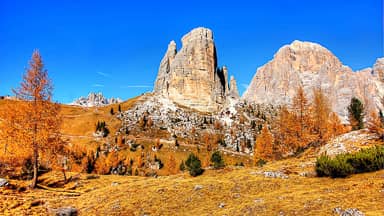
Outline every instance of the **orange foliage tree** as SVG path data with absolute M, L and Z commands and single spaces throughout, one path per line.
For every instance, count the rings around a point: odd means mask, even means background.
M 22 128 L 21 121 L 23 120 L 22 111 L 22 102 L 13 100 L 4 100 L 2 108 L 0 111 L 0 136 L 1 140 L 0 145 L 1 145 L 0 154 L 0 158 L 3 163 L 7 163 L 13 166 L 20 166 L 24 160 L 31 156 L 31 152 L 26 150 L 26 148 L 18 148 L 24 144 L 25 136 L 22 132 Z
M 340 119 L 336 113 L 332 112 L 330 115 L 328 129 L 330 136 L 330 138 L 334 138 L 332 137 L 337 136 L 346 132 L 347 131 L 345 127 L 342 123 Z
M 255 164 L 257 163 L 258 159 L 269 159 L 273 158 L 273 147 L 274 141 L 272 133 L 269 131 L 268 126 L 267 124 L 264 124 L 260 134 L 257 138 L 256 141 L 254 151 L 254 160 Z
M 308 100 L 306 97 L 302 86 L 299 86 L 296 93 L 295 97 L 293 98 L 292 105 L 292 110 L 294 111 L 295 115 L 295 122 L 298 124 L 294 124 L 294 129 L 296 129 L 298 135 L 299 141 L 298 145 L 301 146 L 305 145 L 306 140 L 306 136 L 308 133 L 309 126 L 308 122 L 309 118 L 309 107 Z
M 383 124 L 382 120 L 376 112 L 372 110 L 369 114 L 368 125 L 368 127 L 369 131 L 370 131 L 377 134 L 380 138 L 384 138 L 384 131 Z
M 298 123 L 296 120 L 296 115 L 294 115 L 294 113 L 289 111 L 287 107 L 284 106 L 281 108 L 274 126 L 275 130 L 275 141 L 278 149 L 280 153 L 284 154 L 285 153 L 294 151 L 297 149 L 299 141 L 298 128 Z
M 330 135 L 328 132 L 331 110 L 329 102 L 323 93 L 321 89 L 313 89 L 313 97 L 312 112 L 313 128 L 314 132 L 317 136 L 318 141 L 322 142 L 326 141 L 329 137 Z
M 176 167 L 176 160 L 173 154 L 170 154 L 168 161 L 168 172 L 171 174 L 175 174 L 177 172 Z
M 37 183 L 38 178 L 39 156 L 44 152 L 49 152 L 56 148 L 61 143 L 60 128 L 61 122 L 60 109 L 58 104 L 52 102 L 52 93 L 53 89 L 51 81 L 48 76 L 48 72 L 44 69 L 44 65 L 40 54 L 37 50 L 33 52 L 32 58 L 19 88 L 13 90 L 18 100 L 18 111 L 14 113 L 12 109 L 5 112 L 9 115 L 17 114 L 17 127 L 13 128 L 18 136 L 13 136 L 11 143 L 15 145 L 15 149 L 25 149 L 32 155 L 33 171 L 33 176 L 31 188 L 35 188 Z M 8 127 L 8 122 L 4 122 L 1 127 Z M 4 118 L 5 121 L 13 119 L 11 118 Z

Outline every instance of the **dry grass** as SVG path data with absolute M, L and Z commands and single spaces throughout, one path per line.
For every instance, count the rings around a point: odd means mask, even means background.
M 180 173 L 176 175 L 154 178 L 131 176 L 103 176 L 80 174 L 74 180 L 62 187 L 51 189 L 40 189 L 18 192 L 18 188 L 26 187 L 29 182 L 12 180 L 11 183 L 17 186 L 13 189 L 0 189 L 0 215 L 46 215 L 50 210 L 65 206 L 73 206 L 77 208 L 81 215 L 141 215 L 145 214 L 154 215 L 277 215 L 281 213 L 285 215 L 331 215 L 334 207 L 351 208 L 358 208 L 367 215 L 384 215 L 382 204 L 384 197 L 384 170 L 371 173 L 360 174 L 344 179 L 338 179 L 307 177 L 299 176 L 303 173 L 313 173 L 315 158 L 317 151 L 310 149 L 304 153 L 301 157 L 283 160 L 270 163 L 261 168 L 248 167 L 252 162 L 248 157 L 230 153 L 223 155 L 227 164 L 232 165 L 240 161 L 245 164 L 246 168 L 230 166 L 222 170 L 206 170 L 202 176 L 192 178 L 186 173 Z M 81 145 L 97 145 L 92 136 L 96 122 L 101 120 L 105 121 L 111 130 L 112 135 L 121 123 L 108 112 L 112 106 L 116 112 L 118 105 L 99 108 L 83 108 L 63 105 L 62 110 L 64 118 L 63 132 L 70 142 Z M 183 145 L 176 149 L 172 143 L 164 143 L 164 147 L 155 153 L 163 162 L 168 160 L 170 153 L 174 155 L 177 161 L 185 160 L 190 151 L 197 152 L 196 147 Z M 52 185 L 59 185 L 63 174 L 50 172 L 42 176 L 40 184 L 45 186 Z M 289 174 L 289 179 L 280 179 L 266 178 L 256 172 L 278 170 Z M 138 139 L 137 142 L 144 145 L 147 152 L 156 140 L 151 139 Z M 124 111 L 132 106 L 140 98 L 135 98 L 121 104 Z M 136 158 L 141 151 L 131 152 L 127 149 L 124 153 L 128 157 Z M 203 161 L 207 156 L 207 152 L 203 147 L 199 155 Z M 168 175 L 166 163 L 165 167 L 158 172 L 161 175 Z M 202 189 L 194 191 L 195 185 L 202 185 Z M 68 175 L 77 176 L 76 172 Z M 223 208 L 218 207 L 223 202 Z M 88 177 L 95 176 L 95 180 Z
M 382 204 L 384 193 L 384 170 L 377 172 L 355 175 L 347 179 L 311 178 L 290 174 L 288 179 L 273 179 L 254 174 L 261 169 L 231 167 L 223 170 L 208 170 L 201 176 L 193 178 L 186 173 L 170 176 L 154 178 L 118 176 L 100 176 L 96 179 L 87 179 L 87 175 L 81 175 L 79 179 L 66 185 L 66 189 L 71 189 L 79 192 L 80 196 L 73 195 L 62 191 L 58 192 L 39 189 L 34 191 L 28 191 L 21 193 L 17 193 L 12 190 L 0 190 L 0 197 L 1 201 L 0 211 L 10 215 L 27 214 L 45 214 L 48 209 L 66 206 L 73 206 L 79 209 L 81 215 L 142 215 L 146 213 L 154 215 L 276 215 L 282 212 L 286 215 L 330 215 L 335 207 L 350 208 L 348 207 L 358 208 L 368 215 L 384 215 Z M 43 179 L 43 184 L 60 178 L 60 175 L 47 174 Z M 281 166 L 284 162 L 268 164 L 263 170 L 273 170 Z M 296 165 L 301 167 L 300 161 L 284 161 L 291 166 Z M 45 204 L 34 207 L 30 205 L 38 199 Z M 202 190 L 193 190 L 197 184 L 202 186 Z M 224 208 L 219 207 L 220 203 L 224 203 Z

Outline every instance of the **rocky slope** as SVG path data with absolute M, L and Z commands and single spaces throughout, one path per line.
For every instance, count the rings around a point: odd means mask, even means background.
M 368 108 L 382 108 L 381 99 L 384 94 L 383 74 L 384 70 L 384 59 L 378 59 L 373 69 L 369 68 L 354 73 L 350 68 L 342 64 L 338 58 L 327 49 L 318 44 L 308 42 L 294 41 L 294 42 L 279 49 L 272 60 L 258 69 L 249 87 L 243 95 L 243 100 L 259 103 L 284 104 L 289 104 L 294 96 L 297 88 L 302 85 L 308 97 L 311 99 L 313 88 L 321 88 L 327 96 L 332 105 L 332 109 L 342 117 L 346 119 L 348 106 L 352 97 L 357 97 L 361 99 Z
M 94 107 L 103 106 L 111 104 L 121 103 L 123 101 L 119 98 L 105 98 L 102 93 L 96 93 L 90 92 L 87 97 L 81 97 L 70 104 L 71 105 L 76 105 L 86 107 Z
M 167 98 L 177 103 L 200 111 L 209 112 L 217 111 L 225 105 L 228 101 L 226 96 L 231 95 L 236 99 L 238 94 L 234 80 L 230 90 L 228 82 L 228 72 L 226 67 L 218 68 L 216 49 L 213 38 L 213 32 L 209 29 L 200 27 L 192 30 L 182 38 L 182 47 L 178 52 L 174 40 L 169 43 L 168 48 L 160 64 L 157 78 L 155 82 L 154 93 Z

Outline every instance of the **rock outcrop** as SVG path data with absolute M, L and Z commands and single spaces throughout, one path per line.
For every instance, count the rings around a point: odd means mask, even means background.
M 273 60 L 258 69 L 250 85 L 244 94 L 242 98 L 247 101 L 251 101 L 259 103 L 280 104 L 290 104 L 299 86 L 303 87 L 307 96 L 311 99 L 313 88 L 321 88 L 326 95 L 332 105 L 332 110 L 338 113 L 346 121 L 347 111 L 346 107 L 349 105 L 351 97 L 356 97 L 363 101 L 367 108 L 382 108 L 380 101 L 383 94 L 383 84 L 380 80 L 384 77 L 384 59 L 379 59 L 376 63 L 374 69 L 369 68 L 358 72 L 354 72 L 348 67 L 343 65 L 338 58 L 327 49 L 318 44 L 308 42 L 294 41 L 292 44 L 284 46 L 275 54 Z
M 121 103 L 123 101 L 119 98 L 105 98 L 102 93 L 96 93 L 90 92 L 87 97 L 81 97 L 70 104 L 70 105 L 74 105 L 86 107 L 90 107 L 105 106 L 111 104 Z
M 235 76 L 231 76 L 230 80 L 230 84 L 229 97 L 231 97 L 233 99 L 238 100 L 240 98 L 238 90 L 236 81 L 234 77 Z
M 208 112 L 212 112 L 217 111 L 226 104 L 226 98 L 229 93 L 229 89 L 227 77 L 228 73 L 226 67 L 218 68 L 216 50 L 213 38 L 213 34 L 211 30 L 201 27 L 192 30 L 182 38 L 182 47 L 178 52 L 175 41 L 171 41 L 165 54 L 160 64 L 157 78 L 155 82 L 154 93 L 165 97 L 178 104 L 201 111 Z

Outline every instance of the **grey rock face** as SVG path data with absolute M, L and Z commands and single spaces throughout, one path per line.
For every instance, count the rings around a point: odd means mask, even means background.
M 373 69 L 372 74 L 377 77 L 380 81 L 384 81 L 384 58 L 380 58 L 378 59 L 377 59 L 373 67 Z
M 375 65 L 375 69 L 366 69 L 359 72 L 353 72 L 349 67 L 342 65 L 338 58 L 325 48 L 317 44 L 308 42 L 294 41 L 294 42 L 279 49 L 272 60 L 258 69 L 249 87 L 243 95 L 242 98 L 247 101 L 253 101 L 257 103 L 284 104 L 291 104 L 291 101 L 295 94 L 298 87 L 302 86 L 308 98 L 312 98 L 312 92 L 314 88 L 321 88 L 333 106 L 332 110 L 338 114 L 345 122 L 347 115 L 347 107 L 352 97 L 356 97 L 363 101 L 368 109 L 377 108 L 383 108 L 379 101 L 383 94 L 383 83 L 379 81 L 376 77 L 383 77 L 383 59 L 379 59 Z
M 235 76 L 231 76 L 230 81 L 230 85 L 229 96 L 234 99 L 240 99 L 239 93 L 238 90 L 236 81 L 234 77 Z
M 208 112 L 218 111 L 226 103 L 226 99 L 229 89 L 227 77 L 228 75 L 227 69 L 224 67 L 220 69 L 217 66 L 217 60 L 216 49 L 213 38 L 213 32 L 209 29 L 200 27 L 192 30 L 182 38 L 182 48 L 177 52 L 175 41 L 171 41 L 159 67 L 158 74 L 155 84 L 154 93 L 166 97 L 176 103 L 201 111 Z

